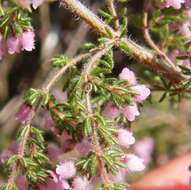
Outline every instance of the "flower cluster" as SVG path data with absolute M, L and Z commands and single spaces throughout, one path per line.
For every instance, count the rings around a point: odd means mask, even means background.
M 34 44 L 35 40 L 34 41 L 35 36 L 33 31 L 23 31 L 18 37 L 16 36 L 12 36 L 10 37 L 5 41 L 1 35 L 0 40 L 0 59 L 2 59 L 2 57 L 8 53 L 11 54 L 20 53 L 20 52 L 25 50 L 26 51 L 31 51 L 35 48 Z
M 132 88 L 131 89 L 135 95 L 133 97 L 133 102 L 129 105 L 119 108 L 118 108 L 110 102 L 107 104 L 102 114 L 109 119 L 114 119 L 120 115 L 122 113 L 127 119 L 127 120 L 131 122 L 135 120 L 136 116 L 138 116 L 140 115 L 137 104 L 140 103 L 146 99 L 150 94 L 150 90 L 144 85 L 137 84 L 136 78 L 133 72 L 127 68 L 124 68 L 120 74 L 119 75 L 119 79 L 122 80 L 126 80 L 128 85 Z

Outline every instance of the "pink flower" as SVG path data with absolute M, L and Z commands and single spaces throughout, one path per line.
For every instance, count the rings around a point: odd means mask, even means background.
M 174 8 L 175 9 L 180 9 L 182 5 L 180 4 L 185 3 L 185 0 L 166 0 L 166 7 L 169 8 L 170 6 Z
M 34 32 L 30 31 L 24 31 L 20 37 L 21 47 L 22 45 L 22 50 L 31 51 L 35 48 L 34 45 L 35 41 L 34 40 L 35 35 Z
M 189 22 L 184 22 L 186 23 L 183 23 L 181 27 L 179 29 L 181 34 L 187 38 L 189 39 L 191 36 L 191 32 L 190 28 L 191 26 Z
M 129 146 L 135 143 L 135 139 L 132 133 L 132 132 L 129 131 L 125 129 L 119 129 L 117 135 L 118 140 L 119 144 L 127 148 L 129 148 Z
M 64 162 L 59 164 L 58 166 L 57 164 L 56 172 L 59 176 L 59 179 L 62 180 L 69 179 L 75 176 L 76 172 L 76 170 L 74 162 L 70 161 L 64 161 Z
M 32 5 L 34 9 L 36 9 L 42 4 L 44 0 L 32 0 Z
M 127 119 L 127 120 L 131 122 L 135 120 L 136 116 L 139 116 L 140 114 L 138 109 L 137 104 L 132 104 L 134 105 L 129 105 L 122 109 L 122 111 L 124 115 Z
M 119 75 L 119 79 L 122 80 L 127 80 L 128 81 L 130 85 L 135 85 L 136 83 L 136 78 L 134 72 L 130 70 L 126 67 L 126 69 L 125 67 Z
M 87 140 L 84 140 L 80 143 L 76 144 L 75 149 L 76 147 L 76 149 L 81 155 L 86 156 L 88 155 L 91 150 L 92 146 L 91 145 Z
M 127 170 L 131 172 L 139 172 L 144 170 L 145 169 L 145 165 L 143 164 L 143 160 L 135 155 L 133 154 L 128 154 L 124 156 L 123 159 L 124 163 L 128 164 L 127 165 Z
M 43 128 L 44 128 L 53 132 L 54 132 L 56 128 L 55 129 L 55 124 L 53 119 L 52 118 L 52 117 L 49 112 L 50 111 L 46 111 L 43 113 L 42 124 Z
M 10 37 L 9 39 L 8 37 L 7 43 L 8 53 L 10 54 L 19 53 L 21 50 L 21 46 L 19 38 L 15 37 Z
M 110 178 L 113 182 L 118 183 L 125 182 L 126 180 L 126 176 L 127 172 L 126 169 L 122 168 L 123 169 L 119 169 L 115 175 L 110 176 Z
M 105 107 L 102 113 L 103 116 L 111 120 L 112 120 L 119 116 L 120 112 L 118 108 L 114 105 L 113 106 L 112 102 L 108 102 Z
M 146 137 L 142 139 L 137 142 L 136 143 L 134 146 L 134 150 L 137 155 L 143 159 L 145 164 L 147 165 L 151 160 L 151 155 L 153 151 L 154 147 L 154 140 L 150 137 Z
M 140 114 L 138 110 L 137 104 L 135 104 L 129 105 L 123 108 L 118 108 L 115 106 L 110 102 L 106 105 L 106 106 L 102 113 L 102 115 L 109 119 L 113 120 L 114 119 L 120 115 L 120 113 L 123 113 L 126 118 L 131 122 L 135 120 L 136 116 L 139 116 Z
M 88 182 L 87 178 L 83 177 L 76 177 L 73 181 L 73 186 L 74 190 L 89 190 L 87 188 L 89 184 L 89 180 Z
M 17 180 L 17 185 L 19 188 L 19 190 L 27 190 L 28 189 L 27 180 L 25 176 L 19 176 Z
M 30 115 L 32 111 L 33 113 L 33 110 L 31 106 L 26 104 L 25 104 L 21 105 L 21 106 L 19 110 L 16 114 L 16 119 L 22 123 L 23 124 L 24 124 L 30 119 Z
M 135 93 L 139 95 L 135 95 L 134 100 L 139 103 L 145 100 L 146 98 L 147 100 L 147 98 L 150 94 L 150 89 L 149 89 L 144 85 L 135 85 L 137 86 L 133 86 L 132 88 L 135 92 Z

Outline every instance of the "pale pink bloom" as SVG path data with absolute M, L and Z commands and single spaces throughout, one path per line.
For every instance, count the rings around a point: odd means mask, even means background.
M 49 111 L 45 111 L 43 114 L 42 120 L 42 124 L 43 128 L 44 128 L 53 132 L 56 130 L 55 125 L 55 123 L 53 119 L 52 118 L 51 113 L 50 115 Z
M 76 144 L 75 149 L 76 147 L 76 149 L 81 155 L 86 156 L 88 155 L 92 148 L 91 144 L 86 140 L 84 140 L 80 143 Z
M 118 183 L 125 182 L 126 180 L 126 176 L 127 172 L 126 169 L 122 168 L 123 169 L 119 169 L 115 175 L 110 176 L 110 178 L 113 182 Z
M 183 24 L 182 25 L 179 29 L 181 34 L 187 38 L 190 38 L 191 36 L 191 32 L 190 28 L 191 26 L 189 22 L 186 22 Z
M 166 0 L 166 6 L 167 8 L 172 7 L 175 9 L 180 9 L 182 5 L 181 4 L 185 3 L 185 0 Z
M 88 182 L 87 178 L 83 177 L 76 177 L 73 181 L 72 185 L 73 183 L 73 190 L 89 190 L 87 188 L 89 184 L 89 180 Z
M 16 183 L 17 183 L 17 185 L 19 189 L 20 190 L 27 190 L 28 189 L 27 180 L 25 176 L 19 176 Z
M 71 189 L 69 183 L 65 180 L 61 180 L 61 182 L 60 182 L 63 189 L 64 190 L 70 190 Z M 60 190 L 62 190 L 61 188 Z
M 75 176 L 76 172 L 76 170 L 75 165 L 73 161 L 65 161 L 63 162 L 58 165 L 57 164 L 56 171 L 57 175 L 58 175 L 60 180 L 70 179 L 71 178 Z
M 116 106 L 111 103 L 113 102 L 108 102 L 105 107 L 103 111 L 102 110 L 102 115 L 108 119 L 112 120 L 119 116 L 120 112 L 119 110 Z
M 9 37 L 7 41 L 7 46 L 9 55 L 10 54 L 19 53 L 21 50 L 21 46 L 19 38 L 15 37 Z
M 49 159 L 55 161 L 57 161 L 59 157 L 63 152 L 57 145 L 53 144 L 49 144 L 47 148 L 46 149 L 46 153 Z
M 52 90 L 52 94 L 56 99 L 58 103 L 62 103 L 67 101 L 67 92 L 66 91 L 64 92 L 61 90 L 57 88 L 56 88 Z
M 127 119 L 127 120 L 131 122 L 135 120 L 136 116 L 139 116 L 140 114 L 138 109 L 137 104 L 132 104 L 134 105 L 129 105 L 122 109 L 122 111 L 124 115 Z
M 154 142 L 153 138 L 149 137 L 146 137 L 142 139 L 135 143 L 134 148 L 135 153 L 145 161 L 143 162 L 147 165 L 151 160 L 151 156 L 154 148 Z
M 110 102 L 106 104 L 106 106 L 102 113 L 103 116 L 111 120 L 112 120 L 119 116 L 121 112 L 126 117 L 128 121 L 132 121 L 131 122 L 135 120 L 136 116 L 139 116 L 140 114 L 138 110 L 138 108 L 136 104 L 129 105 L 123 108 L 120 108 L 120 109 L 115 106 Z
M 34 9 L 36 9 L 45 1 L 43 0 L 32 0 L 32 5 Z
M 191 18 L 191 9 L 187 9 L 185 12 L 186 16 L 189 16 L 187 17 Z
M 30 116 L 33 111 L 32 107 L 30 105 L 26 104 L 22 104 L 19 110 L 16 114 L 16 119 L 22 123 L 23 124 L 27 123 L 27 122 L 30 118 Z
M 130 70 L 126 67 L 126 69 L 125 67 L 119 75 L 119 79 L 122 80 L 127 80 L 130 85 L 135 85 L 137 81 L 136 82 L 136 78 L 134 72 Z
M 135 139 L 132 133 L 132 132 L 129 131 L 125 129 L 119 129 L 117 133 L 117 137 L 119 144 L 127 148 L 129 148 L 129 146 L 135 143 Z
M 31 51 L 35 48 L 35 43 L 34 39 L 35 35 L 33 31 L 25 31 L 21 34 L 20 38 L 21 46 L 22 46 L 22 50 Z
M 183 66 L 187 67 L 191 67 L 191 61 L 188 59 L 187 59 L 183 61 L 182 64 Z
M 147 98 L 150 94 L 151 93 L 149 88 L 148 88 L 144 85 L 137 85 L 132 87 L 133 91 L 135 91 L 136 94 L 138 94 L 134 96 L 135 103 L 136 102 L 138 102 L 139 103 L 145 100 L 146 98 L 147 100 Z
M 144 170 L 145 168 L 145 166 L 142 159 L 133 154 L 125 154 L 127 155 L 123 156 L 123 158 L 122 158 L 125 164 L 126 162 L 127 166 L 127 170 L 131 172 L 139 172 Z

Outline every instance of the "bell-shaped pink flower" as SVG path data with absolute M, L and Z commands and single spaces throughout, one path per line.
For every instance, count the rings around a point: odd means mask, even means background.
M 92 145 L 86 140 L 84 140 L 80 143 L 76 144 L 75 149 L 76 147 L 76 149 L 81 155 L 86 156 L 88 155 L 92 148 Z
M 145 165 L 149 164 L 150 160 L 151 162 L 151 157 L 154 147 L 154 142 L 153 138 L 149 137 L 144 137 L 144 138 L 136 142 L 134 146 L 134 150 L 136 154 L 144 160 L 144 164 L 147 164 Z
M 137 83 L 136 78 L 134 72 L 130 70 L 126 67 L 126 69 L 125 67 L 119 75 L 119 79 L 122 80 L 127 80 L 130 85 L 135 85 Z
M 76 172 L 76 170 L 74 162 L 70 161 L 65 161 L 63 162 L 58 165 L 57 164 L 56 171 L 57 175 L 58 175 L 60 180 L 70 179 L 71 178 L 75 176 Z
M 125 129 L 119 129 L 117 133 L 117 137 L 119 144 L 127 148 L 129 148 L 129 146 L 135 143 L 135 139 L 132 133 L 132 132 L 129 131 Z
M 116 173 L 115 175 L 110 176 L 110 178 L 113 182 L 117 183 L 121 183 L 126 181 L 126 176 L 127 172 L 126 169 L 122 168 L 123 169 L 119 169 Z
M 7 41 L 7 45 L 8 53 L 10 54 L 19 53 L 21 50 L 21 46 L 19 38 L 15 37 L 9 37 Z
M 25 124 L 30 118 L 31 111 L 32 113 L 33 111 L 33 110 L 31 106 L 26 104 L 22 104 L 19 110 L 16 114 L 16 119 L 19 121 L 23 124 Z
M 133 105 L 129 105 L 124 108 L 121 110 L 126 118 L 127 118 L 127 120 L 131 122 L 135 120 L 136 116 L 139 116 L 140 114 L 138 109 L 137 104 L 131 104 Z
M 73 189 L 76 190 L 88 190 L 87 187 L 88 189 L 89 181 L 86 179 L 88 178 L 82 177 L 76 177 L 73 181 L 72 185 L 73 183 Z
M 127 170 L 131 172 L 139 172 L 144 170 L 145 168 L 145 166 L 142 159 L 133 154 L 126 154 L 123 158 L 124 163 L 128 164 L 127 165 Z
M 139 103 L 145 100 L 149 96 L 151 92 L 150 93 L 150 89 L 149 89 L 144 85 L 137 85 L 132 87 L 133 91 L 136 91 L 134 92 L 138 95 L 135 95 L 134 99 L 136 103 L 137 102 Z
M 182 5 L 181 4 L 185 3 L 185 0 L 166 0 L 166 6 L 167 8 L 172 7 L 175 9 L 180 9 Z
M 33 31 L 24 31 L 20 37 L 21 47 L 22 45 L 22 50 L 31 51 L 35 48 L 35 41 L 34 39 L 35 35 Z
M 184 23 L 183 23 L 181 27 L 179 29 L 180 33 L 184 36 L 189 39 L 190 37 L 191 39 L 191 28 L 190 30 L 191 25 L 190 22 L 186 22 Z
M 36 9 L 45 1 L 43 0 L 32 0 L 32 5 L 34 9 Z
M 120 111 L 116 106 L 111 103 L 113 102 L 108 102 L 105 107 L 103 111 L 102 110 L 102 115 L 108 119 L 112 120 L 119 116 L 120 112 Z

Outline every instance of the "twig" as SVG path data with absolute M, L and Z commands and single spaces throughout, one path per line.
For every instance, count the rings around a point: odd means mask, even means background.
M 103 55 L 104 55 L 111 49 L 114 44 L 114 41 L 111 41 L 109 42 L 103 45 L 105 46 L 93 56 L 88 60 L 87 64 L 85 64 L 83 72 L 83 75 L 85 79 L 85 83 L 86 82 L 88 81 L 88 77 L 91 72 L 96 66 L 99 61 Z
M 178 72 L 175 68 L 168 64 L 164 58 L 159 58 L 157 54 L 144 48 L 131 40 L 131 39 L 127 38 L 123 38 L 122 40 L 128 47 L 131 51 L 131 56 L 139 61 L 145 65 L 150 69 L 165 77 L 171 81 L 172 83 L 177 84 L 181 83 L 182 81 L 187 79 L 187 77 L 180 72 Z M 118 33 L 117 33 L 109 26 L 105 23 L 99 18 L 91 11 L 87 8 L 78 0 L 62 0 L 63 3 L 73 12 L 85 21 L 100 34 L 104 36 L 108 36 L 107 30 L 111 30 L 110 31 L 114 37 L 118 37 Z
M 158 47 L 154 42 L 151 37 L 149 32 L 148 17 L 148 13 L 146 12 L 144 12 L 143 20 L 144 28 L 144 37 L 149 46 L 155 50 L 158 55 L 163 57 L 169 65 L 170 65 L 176 70 L 177 70 L 176 66 L 174 64 L 163 51 L 158 48 Z
M 95 124 L 94 123 L 92 127 L 93 131 L 92 138 L 92 142 L 97 159 L 98 160 L 101 173 L 101 178 L 102 176 L 103 183 L 105 187 L 109 187 L 111 184 L 111 182 L 109 178 L 106 170 L 104 160 L 103 162 L 102 157 L 103 153 L 100 145 L 99 142 L 98 138 Z M 86 97 L 86 105 L 89 117 L 90 115 L 90 118 L 93 114 L 93 112 L 91 104 L 91 91 L 92 89 L 91 84 L 87 83 L 86 90 L 85 99 Z

